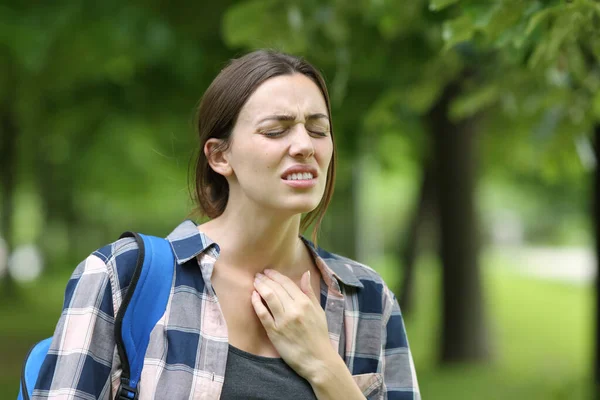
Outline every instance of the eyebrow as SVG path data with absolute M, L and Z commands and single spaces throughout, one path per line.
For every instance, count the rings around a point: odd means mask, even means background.
M 278 114 L 269 116 L 266 117 L 257 122 L 260 123 L 271 120 L 280 121 L 294 121 L 296 118 L 296 116 L 289 114 Z M 309 114 L 305 116 L 307 120 L 318 119 L 329 119 L 329 117 L 325 114 L 320 113 L 316 113 L 314 114 Z

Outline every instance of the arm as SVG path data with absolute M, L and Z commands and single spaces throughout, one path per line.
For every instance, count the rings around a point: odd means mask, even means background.
M 110 399 L 110 374 L 115 346 L 114 335 L 114 307 L 110 280 L 106 263 L 95 255 L 92 255 L 78 265 L 67 285 L 63 310 L 55 330 L 51 346 L 42 366 L 33 393 L 33 399 L 62 399 L 83 398 Z
M 384 381 L 384 398 L 391 400 L 420 400 L 420 394 L 412 355 L 410 351 L 403 319 L 401 313 L 398 302 L 393 294 L 386 285 L 384 287 L 384 322 L 382 326 L 382 347 L 381 351 L 382 369 Z
M 335 400 L 339 399 L 350 400 L 364 400 L 365 398 L 343 360 L 337 353 L 333 352 L 325 361 L 322 365 L 318 367 L 312 375 L 307 379 L 311 385 L 318 400 Z

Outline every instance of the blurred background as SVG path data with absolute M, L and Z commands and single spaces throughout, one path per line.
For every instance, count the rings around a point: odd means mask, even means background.
M 596 328 L 595 287 L 598 220 L 593 208 L 600 190 L 597 165 L 600 130 L 600 3 L 593 0 L 374 0 L 120 1 L 57 0 L 52 2 L 2 1 L 0 10 L 0 399 L 16 398 L 23 359 L 31 344 L 52 334 L 61 311 L 65 285 L 77 263 L 127 229 L 165 236 L 191 212 L 187 173 L 197 141 L 192 122 L 199 97 L 229 59 L 256 48 L 274 48 L 306 57 L 323 71 L 330 89 L 339 162 L 336 192 L 320 233 L 320 246 L 370 265 L 379 271 L 400 299 L 424 399 L 584 399 L 593 397 Z

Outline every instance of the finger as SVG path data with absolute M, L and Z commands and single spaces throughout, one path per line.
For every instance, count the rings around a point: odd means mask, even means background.
M 272 329 L 274 326 L 274 321 L 273 317 L 269 311 L 269 310 L 263 303 L 261 297 L 255 289 L 251 296 L 251 300 L 254 310 L 262 324 L 266 329 Z
M 316 295 L 313 290 L 311 282 L 311 277 L 310 270 L 309 270 L 303 274 L 301 278 L 301 287 L 302 291 L 306 294 L 313 303 L 320 306 L 320 303 Z
M 256 276 L 254 283 L 255 290 L 257 291 L 261 298 L 265 300 L 268 308 L 274 317 L 281 315 L 285 312 L 285 308 L 282 302 L 282 298 L 289 297 L 283 288 L 277 288 L 277 283 L 273 282 L 267 277 L 259 273 Z
M 265 269 L 264 271 L 267 276 L 271 279 L 279 284 L 288 294 L 292 299 L 297 299 L 302 293 L 301 291 L 295 283 L 295 282 L 285 275 L 275 270 Z

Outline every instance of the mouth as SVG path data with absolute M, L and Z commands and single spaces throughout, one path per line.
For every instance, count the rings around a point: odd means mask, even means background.
M 310 172 L 306 172 L 302 173 L 292 173 L 287 175 L 283 177 L 284 180 L 289 181 L 309 181 L 314 179 L 313 174 Z
M 284 184 L 293 189 L 298 190 L 308 190 L 312 188 L 316 187 L 318 181 L 316 173 L 305 171 L 299 172 L 292 172 L 284 174 L 281 178 Z

